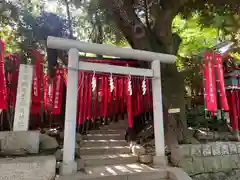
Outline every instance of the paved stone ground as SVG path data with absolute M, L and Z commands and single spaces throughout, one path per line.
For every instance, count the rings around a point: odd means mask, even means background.
M 56 164 L 56 160 L 54 156 L 33 156 L 35 157 L 30 157 L 10 158 L 4 158 L 0 159 L 0 180 L 52 180 L 55 178 Z

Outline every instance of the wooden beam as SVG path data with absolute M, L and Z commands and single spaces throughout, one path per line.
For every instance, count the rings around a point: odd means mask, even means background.
M 79 64 L 79 70 L 83 70 L 99 72 L 107 73 L 118 74 L 129 75 L 138 76 L 153 77 L 153 70 L 151 69 L 136 68 L 123 66 L 110 65 L 106 64 L 94 63 L 80 61 Z
M 114 46 L 102 44 L 88 43 L 83 42 L 75 40 L 66 39 L 49 36 L 47 40 L 47 44 L 48 48 L 66 50 L 70 50 L 68 49 L 74 48 L 78 49 L 80 52 L 84 52 L 96 54 L 103 55 L 118 57 L 129 59 L 139 60 L 144 61 L 151 61 L 158 60 L 163 63 L 174 63 L 176 60 L 176 56 L 168 54 L 156 53 L 148 51 L 131 49 L 132 48 L 121 48 Z

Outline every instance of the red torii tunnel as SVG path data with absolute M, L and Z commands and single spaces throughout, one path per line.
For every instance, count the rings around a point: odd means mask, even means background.
M 142 77 L 132 76 L 131 78 L 133 95 L 128 97 L 128 85 L 129 77 L 120 75 L 112 75 L 108 73 L 94 74 L 87 71 L 79 71 L 78 105 L 77 118 L 78 131 L 82 133 L 86 133 L 86 131 L 103 123 L 107 124 L 110 120 L 117 121 L 124 118 L 124 114 L 128 114 L 128 121 L 131 136 L 134 137 L 134 134 L 140 131 L 146 120 L 152 119 L 150 115 L 152 111 L 152 96 L 150 79 Z M 35 67 L 32 88 L 32 102 L 30 114 L 30 129 L 35 129 L 47 127 L 56 127 L 64 125 L 65 113 L 66 89 L 66 85 L 67 69 L 63 68 L 56 68 L 54 77 L 52 82 L 50 83 L 48 75 L 43 75 L 43 65 L 44 61 L 42 56 L 39 51 L 31 51 L 34 55 L 33 60 Z M 6 71 L 5 73 L 7 88 L 7 93 L 6 104 L 9 106 L 15 107 L 16 101 L 17 88 L 20 60 L 19 56 L 16 54 L 11 54 L 5 58 L 11 66 L 16 68 L 12 71 Z M 113 65 L 134 67 L 138 66 L 138 61 L 117 59 L 107 59 L 85 58 L 82 60 L 86 62 L 109 64 Z M 95 75 L 96 85 L 94 92 L 92 90 L 92 80 Z M 110 78 L 112 78 L 114 87 L 112 93 L 110 89 Z M 144 96 L 142 85 L 145 81 L 145 91 Z M 44 112 L 41 111 L 43 106 Z M 8 126 L 7 122 L 3 123 Z
M 129 76 L 113 75 L 106 73 L 97 74 L 86 71 L 79 71 L 78 90 L 78 99 L 77 122 L 78 129 L 81 133 L 85 133 L 90 127 L 96 127 L 96 123 L 102 122 L 106 124 L 111 120 L 117 121 L 120 119 L 124 119 L 124 114 L 128 113 L 128 122 L 130 130 L 134 127 L 134 132 L 130 133 L 134 137 L 135 131 L 139 131 L 144 122 L 145 117 L 150 115 L 152 110 L 152 104 L 151 87 L 148 79 L 143 77 L 131 76 L 133 96 L 128 96 L 128 86 Z M 45 77 L 45 110 L 56 115 L 65 110 L 61 104 L 61 103 L 65 101 L 65 96 L 59 92 L 64 91 L 66 83 L 66 75 L 67 77 L 66 69 L 61 68 L 57 68 L 53 82 L 49 89 L 47 87 L 48 81 L 48 77 Z M 122 66 L 129 66 L 133 67 L 138 65 L 136 61 L 115 59 L 92 59 L 88 58 L 83 61 L 97 63 L 101 63 Z M 142 86 L 144 82 L 146 85 L 146 92 L 143 93 Z M 114 88 L 111 90 L 110 83 L 110 79 L 112 79 Z M 95 88 L 93 91 L 92 84 L 94 78 L 95 80 Z

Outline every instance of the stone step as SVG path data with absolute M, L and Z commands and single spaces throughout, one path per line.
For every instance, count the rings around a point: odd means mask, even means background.
M 96 147 L 108 145 L 109 146 L 126 146 L 129 144 L 124 140 L 83 140 L 81 146 L 84 147 Z
M 108 155 L 96 155 L 88 156 L 90 155 L 81 156 L 82 160 L 83 159 L 85 167 L 96 166 L 112 165 L 115 164 L 115 165 L 119 164 L 123 164 L 136 163 L 138 159 L 137 156 L 136 156 L 129 154 L 110 154 Z
M 126 130 L 123 130 L 119 129 L 121 130 L 113 129 L 101 129 L 97 130 L 92 130 L 86 133 L 89 134 L 105 134 L 103 133 L 109 134 L 113 133 L 114 134 L 125 134 Z
M 112 125 L 108 125 L 100 127 L 101 130 L 106 130 L 110 129 L 119 130 L 126 130 L 128 126 L 127 125 L 117 124 L 110 124 Z
M 109 129 L 113 129 L 117 130 L 121 129 L 125 129 L 129 126 L 128 125 L 127 123 L 110 123 L 112 124 L 102 126 L 102 127 L 99 128 L 101 129 L 105 129 L 103 130 Z
M 105 166 L 93 167 L 85 168 L 85 172 L 80 172 L 74 175 L 69 176 L 65 176 L 59 177 L 59 180 L 85 180 L 89 179 L 94 180 L 160 180 L 167 179 L 168 177 L 168 173 L 166 170 L 162 169 L 157 169 L 151 168 L 145 165 L 135 163 L 133 164 L 129 164 L 113 165 Z
M 110 134 L 88 134 L 83 137 L 84 140 L 124 140 L 125 138 L 126 137 L 122 134 L 115 133 L 117 134 L 112 133 Z
M 110 126 L 112 127 L 103 127 L 99 129 L 102 130 L 110 130 L 121 131 L 125 132 L 127 129 L 127 127 L 114 127 Z
M 106 143 L 106 146 L 92 147 L 81 147 L 80 150 L 80 154 L 83 155 L 99 155 L 116 154 L 126 154 L 124 153 L 129 154 L 131 152 L 129 146 L 108 146 Z

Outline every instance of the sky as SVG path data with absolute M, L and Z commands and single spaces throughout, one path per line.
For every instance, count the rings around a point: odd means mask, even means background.
M 59 4 L 55 1 L 57 0 L 48 0 L 47 3 L 46 11 L 55 13 L 56 12 L 58 7 L 59 7 Z M 78 15 L 82 13 L 82 12 L 81 8 L 77 9 L 76 11 L 75 8 L 72 8 L 71 11 L 71 16 L 73 17 Z M 62 12 L 61 10 L 62 15 L 63 14 L 66 14 L 66 11 L 64 7 Z
M 58 0 L 45 0 L 46 2 L 46 7 L 47 5 L 46 10 L 46 11 L 51 12 L 56 12 L 57 6 L 58 8 L 57 1 Z M 25 4 L 26 3 L 30 2 L 38 4 L 37 3 L 37 2 L 42 1 L 44 0 L 7 0 L 5 1 L 11 2 L 15 4 L 21 3 L 21 2 Z
M 52 0 L 48 1 L 47 2 L 47 6 L 46 4 L 47 8 L 46 6 L 46 11 L 52 12 L 56 12 L 57 10 L 58 5 L 57 5 L 56 1 L 50 1 Z

